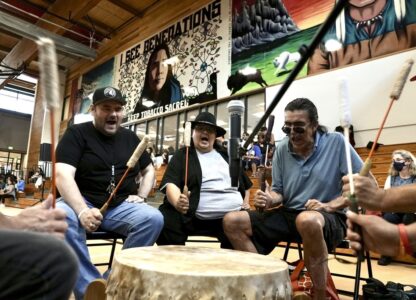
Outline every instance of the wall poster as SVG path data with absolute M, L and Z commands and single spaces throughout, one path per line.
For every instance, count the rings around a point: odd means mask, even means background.
M 217 83 L 226 81 L 229 75 L 230 67 L 229 53 L 230 29 L 228 0 L 215 0 L 200 9 L 170 25 L 163 30 L 116 56 L 115 63 L 115 83 L 127 98 L 126 112 L 129 121 L 138 120 L 142 118 L 155 116 L 191 105 L 195 103 L 201 103 L 226 96 L 228 91 Z
M 302 44 L 308 45 L 319 27 L 334 6 L 335 0 L 233 0 L 232 31 L 232 66 L 229 84 L 231 93 L 248 91 L 262 86 L 280 83 L 284 81 L 300 57 L 298 50 Z M 319 47 L 300 73 L 299 77 L 340 67 L 411 48 L 416 46 L 416 0 L 349 0 L 347 6 L 327 33 Z

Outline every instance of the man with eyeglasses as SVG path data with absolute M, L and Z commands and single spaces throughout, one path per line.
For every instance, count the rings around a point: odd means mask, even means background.
M 338 133 L 328 133 L 326 128 L 319 124 L 317 109 L 311 101 L 305 98 L 299 98 L 289 102 L 285 109 L 285 123 L 281 130 L 288 135 L 277 144 L 272 164 L 272 186 L 267 186 L 266 191 L 257 191 L 254 201 L 255 206 L 267 210 L 263 212 L 236 212 L 227 214 L 224 218 L 224 230 L 234 248 L 238 250 L 269 254 L 279 241 L 294 241 L 303 243 L 305 263 L 311 275 L 314 287 L 313 299 L 325 299 L 327 276 L 329 272 L 327 264 L 328 251 L 336 246 L 343 240 L 346 234 L 346 217 L 341 208 L 346 206 L 345 200 L 342 196 L 342 177 L 348 173 L 343 136 Z M 363 162 L 351 146 L 353 172 L 359 172 Z
M 161 184 L 161 191 L 165 193 L 164 202 L 159 208 L 164 217 L 164 227 L 157 241 L 158 245 L 184 245 L 188 237 L 194 235 L 214 236 L 218 238 L 223 248 L 231 248 L 230 244 L 223 231 L 222 222 L 223 216 L 229 211 L 239 211 L 249 204 L 244 202 L 245 191 L 251 187 L 252 183 L 242 171 L 240 176 L 238 189 L 231 186 L 231 180 L 229 172 L 228 156 L 225 148 L 216 143 L 216 137 L 225 135 L 226 131 L 222 127 L 217 126 L 215 116 L 208 112 L 201 112 L 190 125 L 193 130 L 192 141 L 189 151 L 188 164 L 188 179 L 185 184 L 186 160 L 186 148 L 181 148 L 172 157 L 164 174 Z M 190 192 L 186 195 L 183 191 L 186 184 Z

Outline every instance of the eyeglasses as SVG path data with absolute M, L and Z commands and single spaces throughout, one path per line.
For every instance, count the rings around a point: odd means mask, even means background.
M 284 133 L 288 135 L 290 134 L 292 130 L 296 133 L 301 134 L 303 134 L 306 130 L 307 124 L 303 125 L 305 126 L 291 126 L 285 125 L 281 128 Z

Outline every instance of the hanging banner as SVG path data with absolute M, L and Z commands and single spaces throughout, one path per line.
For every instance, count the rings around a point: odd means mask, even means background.
M 230 69 L 230 30 L 229 13 L 230 9 L 228 0 L 216 0 L 171 25 L 163 30 L 116 56 L 114 82 L 126 97 L 127 103 L 126 107 L 127 121 L 132 121 L 147 117 L 155 116 L 189 106 L 195 103 L 200 103 L 226 96 L 228 92 L 225 86 L 221 87 L 217 82 L 225 82 L 229 75 Z
M 230 94 L 245 92 L 262 87 L 283 82 L 300 58 L 299 48 L 303 45 L 308 46 L 320 26 L 334 6 L 335 0 L 233 0 L 232 7 L 233 11 L 232 22 L 232 64 L 231 75 L 228 80 L 229 84 Z M 416 0 L 377 0 L 369 1 L 349 0 L 347 6 L 334 23 L 315 52 L 299 74 L 298 78 L 317 73 L 334 69 L 412 48 L 416 46 Z

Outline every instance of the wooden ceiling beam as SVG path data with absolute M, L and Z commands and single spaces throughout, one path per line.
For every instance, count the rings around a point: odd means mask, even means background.
M 125 3 L 118 0 L 106 0 L 108 1 L 114 5 L 119 7 L 133 15 L 139 18 L 140 18 L 143 16 L 143 12 L 141 12 L 130 6 L 131 5 L 125 4 Z
M 28 65 L 37 55 L 37 47 L 34 42 L 26 38 L 22 38 L 3 60 L 2 62 L 7 65 L 14 68 L 19 68 L 24 64 Z M 79 19 L 85 15 L 102 0 L 92 0 L 88 1 L 82 0 L 74 0 L 70 1 L 64 0 L 56 0 L 48 10 L 58 15 L 71 15 L 72 18 Z M 48 30 L 54 33 L 61 34 L 65 30 L 39 20 L 35 23 L 41 28 Z M 71 25 L 69 21 L 62 20 L 49 14 L 44 14 L 44 19 L 46 19 L 62 26 L 67 26 Z M 5 79 L 0 79 L 0 86 L 1 86 Z

